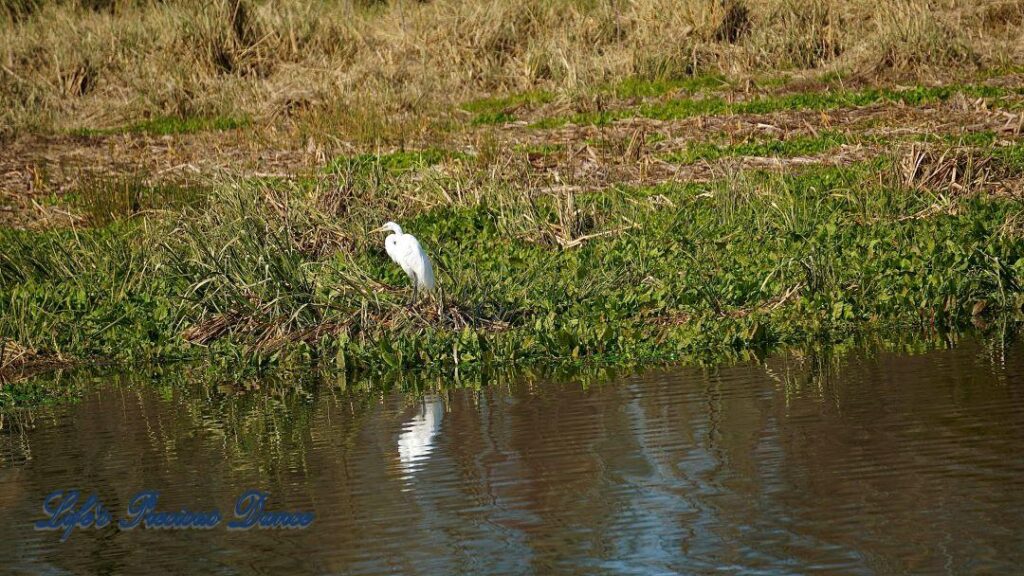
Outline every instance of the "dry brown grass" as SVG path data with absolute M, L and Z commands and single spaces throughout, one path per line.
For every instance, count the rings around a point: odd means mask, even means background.
M 1017 170 L 1006 165 L 988 151 L 962 146 L 932 146 L 924 144 L 914 144 L 907 147 L 896 164 L 899 171 L 899 184 L 908 187 L 955 195 L 963 195 L 981 191 L 999 193 L 1020 194 L 1020 176 Z
M 530 0 L 513 4 L 502 0 L 409 2 L 255 2 L 248 0 L 141 2 L 48 2 L 13 19 L 0 11 L 0 134 L 118 125 L 153 117 L 242 116 L 295 127 L 305 136 L 401 141 L 428 133 L 451 105 L 487 94 L 542 88 L 569 94 L 629 76 L 676 77 L 711 71 L 739 77 L 784 71 L 830 70 L 916 79 L 955 76 L 982 66 L 1019 65 L 1023 60 L 1024 1 L 913 0 L 885 2 L 862 0 L 733 0 L 723 3 L 700 0 Z

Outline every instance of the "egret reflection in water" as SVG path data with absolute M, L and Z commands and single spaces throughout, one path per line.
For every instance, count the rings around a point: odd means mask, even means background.
M 398 439 L 398 447 L 400 466 L 404 478 L 409 479 L 414 472 L 420 468 L 433 450 L 433 443 L 442 421 L 444 409 L 443 401 L 438 397 L 425 397 L 421 402 L 418 412 L 414 417 L 403 425 L 403 429 Z

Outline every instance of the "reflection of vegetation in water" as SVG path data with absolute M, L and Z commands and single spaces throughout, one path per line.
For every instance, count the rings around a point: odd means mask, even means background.
M 92 383 L 89 379 L 62 369 L 57 369 L 36 377 L 12 383 L 7 383 L 0 387 L 0 412 L 7 412 L 17 408 L 28 407 L 35 407 L 76 401 L 87 391 Z
M 938 350 L 949 349 L 964 345 L 977 349 L 976 363 L 963 369 L 968 372 L 980 366 L 989 366 L 1000 379 L 1006 375 L 998 369 L 1004 367 L 1006 350 L 1019 341 L 1019 322 L 1006 317 L 1002 317 L 990 324 L 979 322 L 969 335 L 955 332 L 929 331 L 912 334 L 895 334 L 888 338 L 881 338 L 877 335 L 869 335 L 835 345 L 800 348 L 759 360 L 767 377 L 777 384 L 788 404 L 796 397 L 810 397 L 826 400 L 839 410 L 841 401 L 837 384 L 852 365 L 864 365 L 884 354 L 910 358 Z
M 159 417 L 147 423 L 148 437 L 162 444 L 164 457 L 172 457 L 181 447 L 172 445 L 178 439 L 198 436 L 212 440 L 228 462 L 240 463 L 265 475 L 304 469 L 311 443 L 321 442 L 355 448 L 366 421 L 385 395 L 397 390 L 408 396 L 407 403 L 424 394 L 459 388 L 479 389 L 486 384 L 531 381 L 552 377 L 540 372 L 519 373 L 468 371 L 444 375 L 436 374 L 394 373 L 387 375 L 347 376 L 344 372 L 300 371 L 240 379 L 232 372 L 211 371 L 208 366 L 177 364 L 165 366 L 134 366 L 125 371 L 121 369 L 91 368 L 51 372 L 29 380 L 0 387 L 0 431 L 28 430 L 56 414 L 75 409 L 71 404 L 111 397 L 97 393 L 97 387 L 111 387 L 118 392 L 115 402 L 136 404 L 141 418 Z M 32 448 L 25 438 L 20 446 L 7 446 L 26 455 Z M 0 461 L 24 458 L 14 454 L 0 453 Z M 329 421 L 330 438 L 322 436 L 323 421 Z M 103 414 L 108 408 L 92 406 L 85 409 Z
M 316 382 L 300 379 L 286 381 L 272 378 L 250 383 L 249 390 L 239 390 L 233 385 L 211 386 L 203 377 L 203 371 L 164 369 L 154 381 L 165 398 L 180 408 L 180 413 L 187 415 L 191 426 L 202 429 L 207 433 L 223 438 L 227 456 L 242 461 L 246 461 L 268 472 L 281 469 L 302 467 L 311 422 L 314 417 L 315 401 L 318 396 L 325 401 L 329 398 Z
M 515 382 L 528 386 L 548 381 L 571 381 L 585 388 L 615 382 L 642 369 L 602 364 L 548 364 L 513 368 L 478 363 L 447 369 L 363 371 L 337 370 L 333 366 L 284 368 L 265 371 L 242 369 L 234 364 L 174 363 L 166 365 L 138 365 L 125 372 L 113 367 L 85 367 L 57 370 L 20 382 L 12 382 L 0 388 L 0 407 L 2 411 L 76 400 L 111 374 L 120 374 L 128 381 L 156 387 L 165 400 L 186 400 L 202 410 L 190 411 L 199 420 L 215 411 L 221 420 L 267 434 L 275 429 L 274 419 L 248 422 L 253 415 L 279 413 L 284 416 L 319 397 L 344 398 L 344 402 L 373 402 L 375 397 L 395 391 L 414 396 L 442 393 L 454 389 L 480 389 L 491 385 Z M 861 359 L 882 353 L 912 356 L 959 345 L 962 341 L 977 342 L 982 364 L 1003 364 L 1006 350 L 1018 340 L 1018 322 L 1004 316 L 991 324 L 980 323 L 968 333 L 936 331 L 888 334 L 870 333 L 836 343 L 821 343 L 786 348 L 770 355 L 760 348 L 737 349 L 727 356 L 693 357 L 695 365 L 713 369 L 724 365 L 761 364 L 769 377 L 789 395 L 825 390 L 829 380 L 854 358 Z
M 587 391 L 628 382 L 645 373 L 598 366 L 496 371 L 471 369 L 446 373 L 396 372 L 385 374 L 351 374 L 329 371 L 279 372 L 237 381 L 231 372 L 211 371 L 208 366 L 179 364 L 160 367 L 137 366 L 126 372 L 101 368 L 59 372 L 0 388 L 0 415 L 4 430 L 12 439 L 0 454 L 0 461 L 25 459 L 33 448 L 21 432 L 48 423 L 53 418 L 66 418 L 80 408 L 74 403 L 91 403 L 81 409 L 111 420 L 88 424 L 81 434 L 102 439 L 112 426 L 134 425 L 120 420 L 121 411 L 96 402 L 131 403 L 146 423 L 147 434 L 125 436 L 159 444 L 164 457 L 172 458 L 197 438 L 210 443 L 227 462 L 265 476 L 306 470 L 315 445 L 326 443 L 353 451 L 366 442 L 368 419 L 379 418 L 382 405 L 396 414 L 381 430 L 396 433 L 403 416 L 422 394 L 441 395 L 447 404 L 457 398 L 456 390 L 515 389 L 544 397 L 548 390 L 581 389 Z M 811 404 L 842 414 L 848 395 L 866 385 L 898 386 L 899 375 L 877 376 L 887 357 L 918 367 L 911 359 L 958 344 L 977 351 L 976 362 L 955 368 L 967 375 L 989 365 L 996 374 L 1004 364 L 990 351 L 1004 349 L 1015 337 L 1010 324 L 994 327 L 977 339 L 939 333 L 888 340 L 873 338 L 850 344 L 794 349 L 764 358 L 750 350 L 737 358 L 738 368 L 718 366 L 693 382 L 716 381 L 711 375 L 720 370 L 738 370 L 746 378 L 763 376 L 777 383 L 777 393 L 784 408 L 806 410 Z M 681 386 L 675 379 L 664 380 L 656 370 L 652 380 L 658 386 Z M 721 403 L 718 392 L 707 389 L 708 402 Z M 690 379 L 701 371 L 682 370 Z
M 240 462 L 248 462 L 266 472 L 301 466 L 317 401 L 338 403 L 337 392 L 326 383 L 313 378 L 278 379 L 266 378 L 246 383 L 228 383 L 210 386 L 209 372 L 200 367 L 177 365 L 164 368 L 139 366 L 127 372 L 89 369 L 50 373 L 29 381 L 6 386 L 0 394 L 0 410 L 19 420 L 8 421 L 8 428 L 26 425 L 26 416 L 31 418 L 33 413 L 44 414 L 54 403 L 80 402 L 102 386 L 114 386 L 121 396 L 140 406 L 140 414 L 145 419 L 150 412 L 146 404 L 158 397 L 164 406 L 157 406 L 151 411 L 159 414 L 173 414 L 174 418 L 159 425 L 152 422 L 150 434 L 165 442 L 177 429 L 197 430 L 222 442 L 226 456 Z M 372 396 L 347 398 L 346 402 L 372 402 Z M 343 420 L 342 429 L 349 429 Z

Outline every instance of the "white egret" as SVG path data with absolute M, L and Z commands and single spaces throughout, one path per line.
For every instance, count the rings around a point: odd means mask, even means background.
M 393 232 L 385 238 L 385 249 L 390 258 L 406 272 L 413 284 L 413 299 L 415 299 L 419 290 L 433 292 L 435 284 L 433 270 L 431 261 L 414 236 L 404 233 L 397 223 L 389 221 L 373 232 Z

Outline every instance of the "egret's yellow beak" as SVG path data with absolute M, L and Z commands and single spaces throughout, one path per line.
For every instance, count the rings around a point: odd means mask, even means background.
M 389 231 L 388 227 L 383 226 L 376 229 L 370 231 L 370 233 L 385 232 Z

